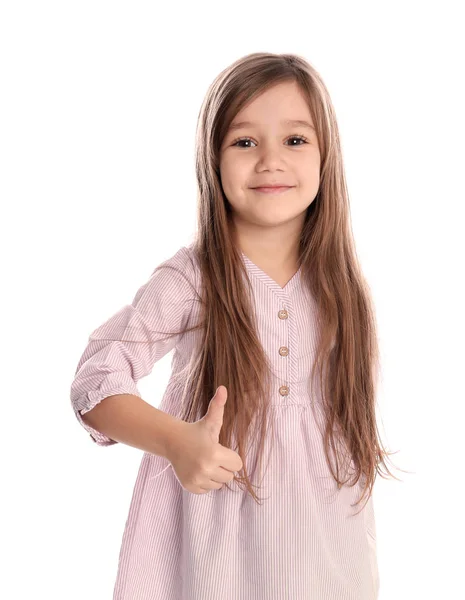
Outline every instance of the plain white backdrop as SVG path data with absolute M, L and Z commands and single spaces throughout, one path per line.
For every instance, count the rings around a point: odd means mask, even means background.
M 255 51 L 290 52 L 304 56 L 323 76 L 334 103 L 340 128 L 357 250 L 376 303 L 382 358 L 382 378 L 378 402 L 378 427 L 396 465 L 414 474 L 394 471 L 403 481 L 376 479 L 374 496 L 381 586 L 379 600 L 463 598 L 464 526 L 463 494 L 464 368 L 464 161 L 463 22 L 459 18 L 460 2 L 261 2 L 157 4 L 153 2 L 3 2 L 0 11 L 0 148 L 1 152 L 2 360 L 2 571 L 0 597 L 10 600 L 111 600 L 123 530 L 142 452 L 122 444 L 99 448 L 74 418 L 69 399 L 70 385 L 90 332 L 126 304 L 159 264 L 192 240 L 196 225 L 196 185 L 194 173 L 194 140 L 198 111 L 213 77 L 237 58 Z M 145 400 L 158 407 L 170 374 L 171 352 L 156 364 L 151 375 L 138 383 Z

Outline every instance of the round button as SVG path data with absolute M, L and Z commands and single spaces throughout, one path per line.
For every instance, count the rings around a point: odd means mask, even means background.
M 283 356 L 287 356 L 289 352 L 288 348 L 284 346 L 282 347 L 280 347 L 279 352 L 280 355 Z
M 288 313 L 285 309 L 278 311 L 278 317 L 281 319 L 287 319 L 288 317 Z
M 288 386 L 281 386 L 279 389 L 279 391 L 280 395 L 285 396 L 287 396 L 289 394 L 289 390 Z

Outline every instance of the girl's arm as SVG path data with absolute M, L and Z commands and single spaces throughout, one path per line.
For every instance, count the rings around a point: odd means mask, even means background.
M 89 425 L 116 442 L 120 442 L 139 449 L 143 451 L 162 456 L 166 458 L 179 437 L 184 421 L 154 407 L 136 395 L 128 394 L 121 394 L 107 397 L 97 404 L 94 408 L 82 415 L 83 420 Z

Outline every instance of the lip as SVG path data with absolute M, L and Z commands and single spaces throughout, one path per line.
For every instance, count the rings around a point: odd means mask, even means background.
M 250 188 L 253 190 L 260 193 L 281 193 L 290 189 L 293 189 L 293 186 L 261 186 L 263 187 Z

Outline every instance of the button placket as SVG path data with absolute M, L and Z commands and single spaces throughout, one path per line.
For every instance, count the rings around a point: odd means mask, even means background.
M 287 396 L 289 393 L 289 387 L 285 385 L 279 387 L 279 392 L 281 396 Z M 288 356 L 289 352 L 289 348 L 285 346 L 281 346 L 279 349 L 279 354 L 282 356 Z M 283 309 L 278 312 L 278 317 L 283 320 L 288 318 L 288 314 L 287 310 Z

